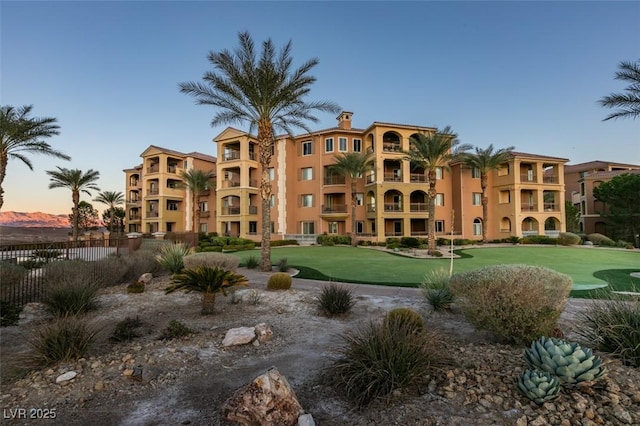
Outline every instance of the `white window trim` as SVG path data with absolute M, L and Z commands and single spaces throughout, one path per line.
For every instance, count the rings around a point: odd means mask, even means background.
M 306 141 L 302 143 L 302 155 L 305 156 L 313 155 L 313 142 L 311 141 Z M 311 152 L 305 154 L 305 146 L 309 146 L 310 147 L 309 151 Z
M 325 153 L 335 152 L 334 151 L 334 138 L 325 138 Z M 331 149 L 327 149 L 328 147 L 329 142 L 330 140 Z
M 338 140 L 338 151 L 341 152 L 347 152 L 348 150 L 348 138 L 344 137 L 339 137 Z M 344 149 L 342 149 L 342 141 L 344 141 Z
M 352 142 L 353 148 L 353 152 L 362 152 L 362 139 L 358 138 L 354 138 Z M 356 149 L 356 141 L 360 142 L 359 143 L 358 149 Z

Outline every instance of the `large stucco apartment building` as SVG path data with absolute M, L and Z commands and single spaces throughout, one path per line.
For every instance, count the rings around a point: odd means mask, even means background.
M 286 135 L 277 139 L 269 172 L 273 189 L 271 217 L 272 238 L 314 239 L 317 234 L 357 234 L 361 240 L 383 241 L 389 237 L 413 236 L 426 237 L 428 216 L 425 171 L 403 159 L 402 150 L 409 150 L 410 135 L 437 131 L 433 127 L 376 122 L 363 129 L 352 127 L 352 112 L 343 112 L 337 118 L 337 126 L 290 138 Z M 195 229 L 259 240 L 261 227 L 259 183 L 261 170 L 257 155 L 258 145 L 254 135 L 230 127 L 214 138 L 218 159 L 201 153 L 183 153 L 150 145 L 141 155 L 143 164 L 126 170 L 128 230 L 147 233 L 191 230 L 191 195 L 177 185 L 180 170 L 195 167 L 216 171 L 216 189 L 201 197 L 202 219 Z M 514 152 L 510 160 L 488 176 L 489 218 L 487 225 L 482 223 L 480 176 L 478 171 L 459 164 L 451 164 L 451 170 L 438 170 L 435 222 L 437 236 L 474 239 L 481 239 L 483 226 L 487 227 L 487 237 L 491 240 L 536 234 L 553 236 L 565 230 L 565 159 L 542 155 Z M 356 230 L 352 229 L 350 180 L 329 171 L 338 153 L 355 151 L 371 153 L 374 168 L 357 182 Z

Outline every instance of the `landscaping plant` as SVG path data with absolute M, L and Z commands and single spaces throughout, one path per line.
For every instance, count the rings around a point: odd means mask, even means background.
M 53 283 L 48 283 L 43 302 L 54 316 L 61 317 L 80 314 L 96 308 L 98 293 L 100 287 L 98 283 L 82 276 L 77 276 L 71 275 Z
M 175 244 L 168 244 L 162 246 L 159 253 L 156 257 L 157 261 L 164 269 L 173 274 L 180 272 L 184 267 L 184 257 L 190 254 L 191 250 L 188 245 L 181 243 L 177 243 Z
M 0 300 L 0 327 L 12 326 L 17 324 L 20 318 L 20 314 L 22 310 L 22 306 L 14 304 L 10 302 L 4 300 Z
M 278 267 L 277 268 L 279 272 L 285 272 L 289 271 L 290 268 L 288 264 L 287 258 L 281 258 L 278 263 Z
M 194 332 L 183 323 L 177 320 L 171 320 L 161 334 L 160 339 L 166 340 L 183 337 L 187 336 L 194 333 Z
M 259 265 L 260 259 L 256 256 L 252 256 L 254 255 L 250 256 L 245 260 L 245 267 L 249 269 L 254 269 L 258 267 Z
M 267 285 L 267 290 L 289 290 L 292 284 L 292 280 L 291 276 L 287 273 L 282 272 L 278 272 L 271 275 L 268 280 Z
M 96 335 L 96 330 L 89 327 L 83 319 L 72 316 L 55 319 L 55 321 L 42 325 L 35 329 L 29 338 L 28 343 L 33 352 L 30 360 L 39 365 L 51 365 L 59 362 L 75 360 L 81 358 L 86 354 L 94 340 Z
M 449 310 L 453 301 L 453 296 L 449 285 L 450 277 L 449 273 L 443 269 L 438 269 L 426 273 L 420 287 L 427 303 L 436 311 Z
M 516 385 L 517 389 L 524 395 L 539 405 L 555 399 L 559 396 L 560 384 L 556 377 L 545 371 L 535 370 L 525 370 L 518 379 Z
M 140 336 L 139 328 L 140 328 L 145 324 L 138 317 L 134 318 L 127 317 L 123 320 L 119 321 L 116 325 L 109 339 L 114 342 L 125 342 L 130 341 Z
M 235 272 L 239 264 L 240 260 L 237 256 L 222 253 L 210 252 L 202 252 L 200 253 L 195 253 L 184 257 L 184 267 L 187 269 L 194 269 L 200 266 L 203 266 L 211 268 L 217 268 L 229 271 Z
M 344 314 L 349 312 L 356 302 L 353 295 L 352 291 L 345 287 L 332 283 L 323 287 L 320 294 L 316 298 L 316 303 L 319 309 L 329 316 Z
M 406 307 L 402 307 L 398 308 L 394 308 L 385 315 L 384 322 L 386 326 L 391 326 L 395 323 L 400 323 L 404 326 L 405 325 L 415 333 L 421 333 L 426 330 L 426 324 L 422 316 L 414 310 Z

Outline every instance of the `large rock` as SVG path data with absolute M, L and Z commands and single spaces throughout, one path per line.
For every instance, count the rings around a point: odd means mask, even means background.
M 240 327 L 228 330 L 222 343 L 224 347 L 239 345 L 247 344 L 252 342 L 256 337 L 255 327 Z
M 270 326 L 265 323 L 260 323 L 255 326 L 255 334 L 259 342 L 263 343 L 271 340 L 273 336 L 273 333 L 270 327 Z
M 145 284 L 148 284 L 152 282 L 153 276 L 151 273 L 144 273 L 139 277 L 138 282 Z
M 222 405 L 222 415 L 227 420 L 244 425 L 256 425 L 265 426 L 272 425 L 293 426 L 298 423 L 298 418 L 304 411 L 285 377 L 275 368 L 271 368 L 264 374 L 259 376 L 250 383 L 239 389 Z

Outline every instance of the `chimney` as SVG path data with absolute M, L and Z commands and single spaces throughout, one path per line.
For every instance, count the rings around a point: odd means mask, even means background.
M 344 111 L 337 117 L 338 123 L 338 127 L 341 129 L 346 130 L 350 130 L 351 128 L 351 118 L 353 114 L 352 112 Z

